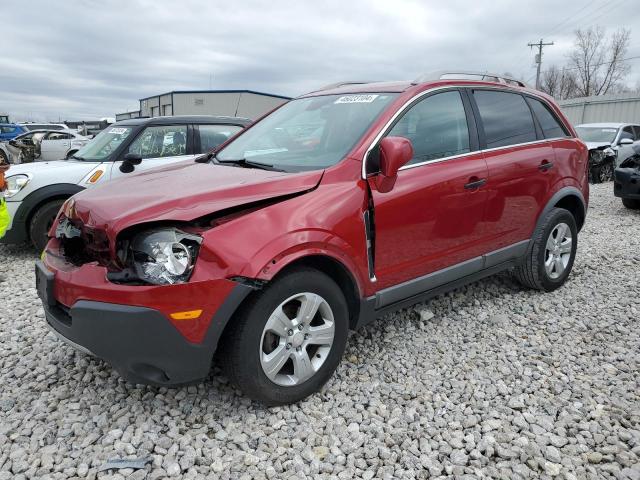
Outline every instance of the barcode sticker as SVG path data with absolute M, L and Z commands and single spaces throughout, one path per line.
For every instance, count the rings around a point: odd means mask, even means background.
M 362 94 L 358 95 L 351 95 L 343 96 L 337 99 L 333 104 L 338 104 L 361 103 L 371 103 L 380 95 L 374 94 Z

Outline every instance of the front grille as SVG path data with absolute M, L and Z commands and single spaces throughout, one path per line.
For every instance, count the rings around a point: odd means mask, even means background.
M 110 262 L 110 254 L 108 238 L 103 230 L 84 225 L 81 221 L 70 219 L 63 215 L 60 218 L 56 227 L 56 238 L 60 241 L 61 252 L 68 261 L 76 265 L 81 265 L 92 262 L 97 262 L 102 265 L 108 266 Z

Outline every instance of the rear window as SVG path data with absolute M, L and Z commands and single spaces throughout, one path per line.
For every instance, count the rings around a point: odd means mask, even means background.
M 540 101 L 532 98 L 527 98 L 541 127 L 545 138 L 554 138 L 567 136 L 567 133 L 560 123 L 544 104 Z
M 522 96 L 518 94 L 505 92 L 485 90 L 476 90 L 473 94 L 477 104 L 484 128 L 486 140 L 486 148 L 494 148 L 534 141 L 537 139 L 532 115 L 530 109 Z

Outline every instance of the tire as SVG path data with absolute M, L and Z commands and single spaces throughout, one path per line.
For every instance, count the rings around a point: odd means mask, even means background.
M 523 261 L 515 270 L 516 277 L 523 286 L 547 292 L 551 292 L 564 284 L 570 273 L 574 262 L 577 245 L 577 229 L 575 219 L 569 211 L 561 208 L 552 208 L 544 217 L 540 227 L 533 233 L 532 244 Z M 564 239 L 569 234 L 570 245 L 561 238 L 557 248 L 555 242 L 557 234 L 562 234 Z M 548 260 L 552 272 L 545 267 Z M 562 225 L 566 226 L 566 232 L 562 233 Z
M 614 169 L 613 162 L 607 162 L 603 164 L 598 168 L 598 183 L 602 183 L 607 182 L 613 180 L 613 173 Z
M 330 277 L 314 269 L 304 268 L 288 273 L 277 279 L 249 298 L 232 320 L 232 324 L 221 341 L 220 357 L 225 374 L 245 395 L 268 406 L 282 405 L 297 402 L 318 391 L 330 378 L 340 362 L 346 345 L 349 325 L 349 313 L 345 298 L 340 288 Z M 293 316 L 299 316 L 302 305 L 312 305 L 318 296 L 322 301 L 311 321 L 307 322 L 303 319 L 301 328 Z M 270 377 L 265 373 L 269 368 L 268 353 L 275 360 Z M 323 345 L 312 343 L 321 329 Z M 333 338 L 327 341 L 328 334 L 333 325 Z M 275 318 L 276 311 L 287 314 Z M 282 318 L 282 323 L 271 319 Z M 281 331 L 282 335 L 275 334 L 276 330 Z
M 640 200 L 636 199 L 624 198 L 622 198 L 622 202 L 625 207 L 629 209 L 636 210 L 640 209 Z
M 29 230 L 30 240 L 38 252 L 42 252 L 48 242 L 48 232 L 52 225 L 59 211 L 65 200 L 63 199 L 59 199 L 48 202 L 39 207 L 32 217 L 29 226 Z

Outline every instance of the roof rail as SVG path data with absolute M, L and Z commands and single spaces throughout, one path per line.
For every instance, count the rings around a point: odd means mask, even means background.
M 360 85 L 369 83 L 373 83 L 370 81 L 341 81 L 343 82 L 339 82 L 326 85 L 312 92 L 316 92 L 323 91 L 350 85 Z
M 442 70 L 431 72 L 421 75 L 412 82 L 414 84 L 430 81 L 445 79 L 462 79 L 484 81 L 492 81 L 504 84 L 508 84 L 523 87 L 529 87 L 526 83 L 520 80 L 508 77 L 504 75 L 486 72 L 468 71 L 461 70 L 449 71 Z

